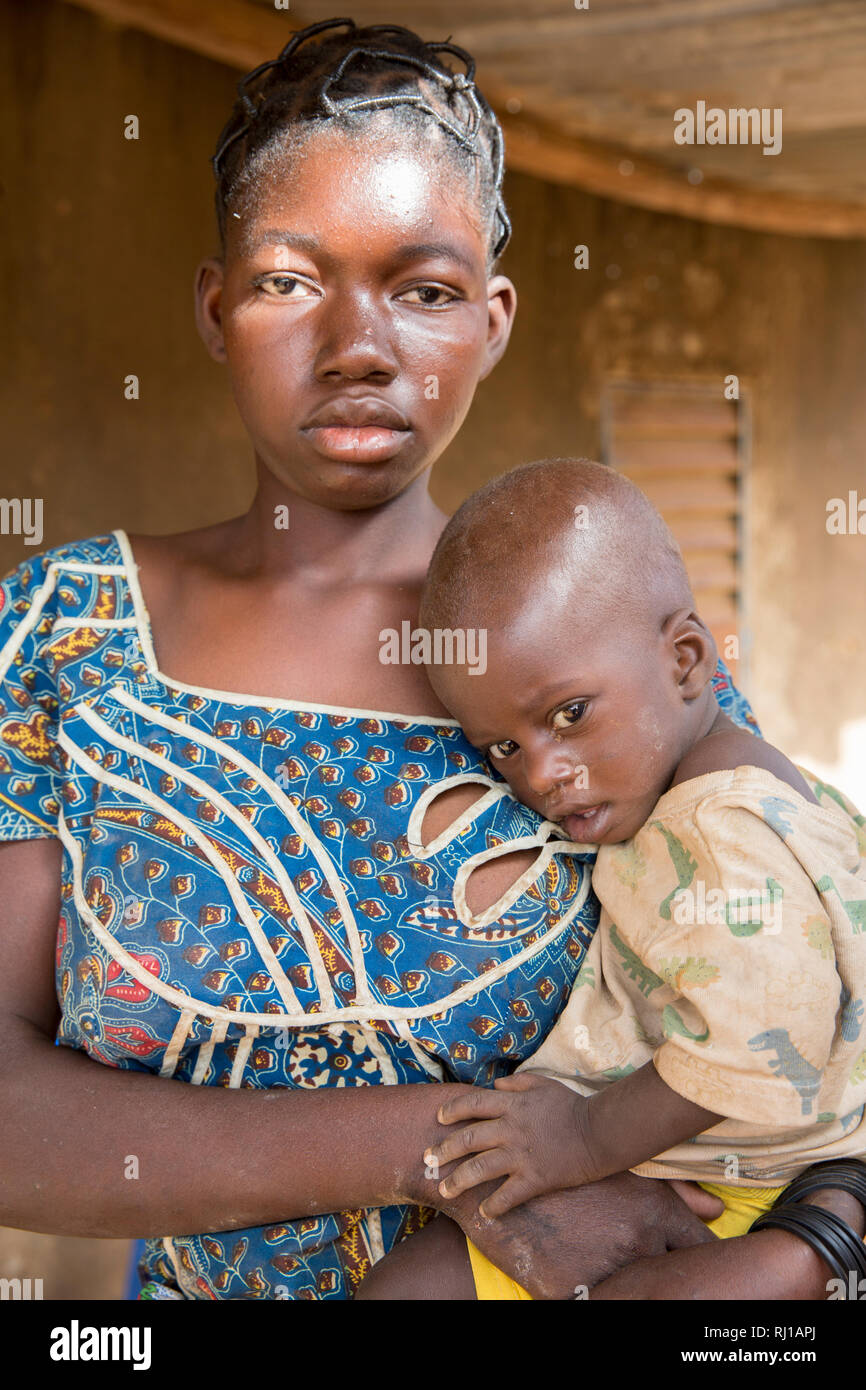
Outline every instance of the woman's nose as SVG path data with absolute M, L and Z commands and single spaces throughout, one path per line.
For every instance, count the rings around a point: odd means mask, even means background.
M 346 295 L 334 294 L 321 320 L 322 335 L 315 358 L 315 371 L 318 379 L 341 377 L 360 379 L 373 375 L 391 379 L 397 374 L 398 364 L 390 338 L 390 327 L 384 310 L 379 310 L 371 295 Z

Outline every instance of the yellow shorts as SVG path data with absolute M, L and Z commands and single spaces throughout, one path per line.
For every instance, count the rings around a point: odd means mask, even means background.
M 725 1186 L 701 1182 L 700 1187 L 724 1200 L 725 1210 L 720 1216 L 708 1224 L 708 1228 L 719 1238 L 730 1238 L 745 1234 L 759 1215 L 771 1207 L 783 1188 L 756 1188 Z M 471 1242 L 466 1240 L 478 1300 L 531 1300 L 531 1296 L 517 1283 L 491 1263 Z

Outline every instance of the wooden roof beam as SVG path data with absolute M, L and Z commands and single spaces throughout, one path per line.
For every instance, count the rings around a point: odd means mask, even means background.
M 687 176 L 630 152 L 574 139 L 531 119 L 509 115 L 507 105 L 510 94 L 485 78 L 481 86 L 502 121 L 509 168 L 651 210 L 768 233 L 839 238 L 866 238 L 866 206 L 835 201 L 811 199 L 756 189 L 708 178 L 693 185 Z M 293 31 L 309 23 L 298 10 L 279 11 L 238 0 L 217 0 L 203 9 L 201 0 L 66 0 L 117 25 L 132 27 L 245 72 L 279 52 Z

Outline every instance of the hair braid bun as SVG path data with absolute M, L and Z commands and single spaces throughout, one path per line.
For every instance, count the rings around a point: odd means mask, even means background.
M 216 179 L 216 211 L 223 247 L 228 207 L 254 177 L 257 163 L 278 150 L 299 143 L 324 122 L 335 121 L 350 129 L 371 113 L 386 111 L 408 129 L 420 119 L 433 124 L 450 137 L 456 162 L 475 179 L 484 220 L 490 227 L 489 261 L 491 266 L 507 246 L 512 231 L 502 196 L 504 145 L 500 124 L 474 81 L 475 62 L 467 52 L 449 41 L 427 43 L 411 30 L 395 25 L 356 26 L 351 19 L 332 19 L 297 30 L 277 58 L 262 64 L 240 79 L 237 98 L 211 161 Z M 448 59 L 457 59 L 463 68 L 454 68 Z

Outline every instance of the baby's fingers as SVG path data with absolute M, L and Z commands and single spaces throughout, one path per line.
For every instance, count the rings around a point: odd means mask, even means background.
M 492 1149 L 480 1154 L 476 1154 L 460 1165 L 439 1184 L 439 1191 L 442 1196 L 452 1198 L 473 1187 L 499 1177 L 505 1176 L 510 1170 L 512 1161 L 504 1150 Z
M 462 1092 L 439 1107 L 437 1117 L 440 1123 L 447 1124 L 479 1118 L 486 1119 L 496 1118 L 504 1114 L 505 1102 L 494 1091 L 478 1087 L 465 1087 Z
M 424 1161 L 428 1166 L 437 1164 L 441 1165 L 464 1157 L 468 1154 L 495 1148 L 501 1144 L 504 1137 L 501 1124 L 493 1121 L 463 1127 L 456 1130 L 434 1146 L 430 1146 L 424 1153 Z

